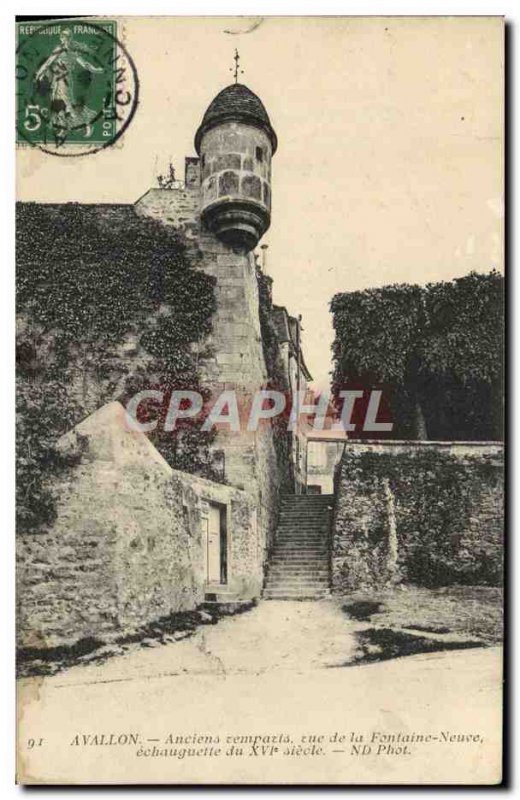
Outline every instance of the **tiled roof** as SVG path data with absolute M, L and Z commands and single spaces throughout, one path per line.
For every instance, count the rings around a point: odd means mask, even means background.
M 231 121 L 240 121 L 263 129 L 271 139 L 273 154 L 276 150 L 277 139 L 262 101 L 245 85 L 237 83 L 228 86 L 219 93 L 210 104 L 205 113 L 202 121 L 195 135 L 195 147 L 198 153 L 200 152 L 200 143 L 204 133 L 222 122 Z

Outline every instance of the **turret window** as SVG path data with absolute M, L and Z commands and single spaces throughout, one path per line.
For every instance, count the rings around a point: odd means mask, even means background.
M 238 177 L 235 173 L 230 171 L 226 171 L 221 174 L 219 178 L 219 196 L 233 195 L 238 193 Z
M 264 156 L 264 152 L 262 147 L 256 147 L 256 160 L 261 163 L 263 162 Z
M 241 159 L 240 155 L 236 154 L 229 153 L 225 153 L 217 156 L 215 160 L 215 167 L 214 171 L 218 171 L 219 172 L 223 170 L 228 169 L 240 170 L 241 164 Z
M 261 181 L 257 176 L 253 175 L 247 175 L 242 178 L 241 185 L 241 191 L 243 196 L 261 200 Z

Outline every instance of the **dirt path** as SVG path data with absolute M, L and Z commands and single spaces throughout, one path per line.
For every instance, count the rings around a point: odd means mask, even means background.
M 491 646 L 456 652 L 437 652 L 344 668 L 359 649 L 359 632 L 367 631 L 367 622 L 349 620 L 333 600 L 315 602 L 263 602 L 249 612 L 201 627 L 193 636 L 178 642 L 148 647 L 138 646 L 101 664 L 79 665 L 52 676 L 19 680 L 22 713 L 19 727 L 20 745 L 44 731 L 46 746 L 28 753 L 25 768 L 51 781 L 124 782 L 211 782 L 217 774 L 219 782 L 325 782 L 329 783 L 382 782 L 489 782 L 500 777 L 501 648 Z M 354 756 L 350 736 L 361 736 L 371 744 L 373 736 L 431 732 L 435 743 L 413 746 L 407 751 L 379 751 L 380 737 L 367 757 Z M 282 733 L 288 745 L 273 756 L 253 754 L 246 745 L 240 757 L 228 750 L 235 737 L 279 737 Z M 178 755 L 201 737 L 222 743 L 221 756 Z M 76 746 L 79 740 L 100 737 L 138 737 L 136 746 Z M 478 742 L 456 745 L 441 743 L 441 735 L 478 735 Z M 321 743 L 314 756 L 298 757 L 310 747 L 309 736 Z M 182 746 L 170 747 L 181 736 Z
M 55 676 L 57 686 L 80 683 L 120 681 L 138 678 L 192 674 L 261 674 L 272 671 L 289 670 L 301 674 L 310 670 L 335 668 L 365 662 L 375 662 L 413 654 L 476 646 L 479 642 L 471 637 L 449 632 L 443 635 L 418 630 L 414 631 L 387 627 L 384 622 L 378 624 L 374 620 L 352 619 L 342 610 L 340 601 L 328 599 L 316 601 L 265 601 L 243 614 L 222 619 L 216 624 L 202 625 L 189 637 L 179 641 L 165 643 L 156 638 L 129 645 L 114 654 L 113 648 L 107 647 L 107 660 L 82 663 L 66 669 Z
M 255 608 L 238 616 L 224 618 L 215 625 L 201 626 L 192 637 L 178 642 L 150 647 L 133 646 L 126 654 L 113 657 L 103 664 L 78 665 L 56 676 L 56 681 L 59 685 L 79 682 L 83 683 L 162 675 L 176 675 L 190 673 L 249 673 L 258 674 L 275 669 L 286 669 L 302 673 L 315 668 L 340 666 L 351 657 L 357 646 L 354 631 L 363 627 L 361 623 L 348 619 L 334 601 L 276 601 L 262 602 Z

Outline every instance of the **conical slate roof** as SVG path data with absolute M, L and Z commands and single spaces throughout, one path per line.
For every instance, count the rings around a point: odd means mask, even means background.
M 277 138 L 262 101 L 245 85 L 237 83 L 226 87 L 215 97 L 208 107 L 195 136 L 195 147 L 198 154 L 200 150 L 200 145 L 203 134 L 207 131 L 223 122 L 232 121 L 239 121 L 263 129 L 271 139 L 273 155 L 277 147 Z

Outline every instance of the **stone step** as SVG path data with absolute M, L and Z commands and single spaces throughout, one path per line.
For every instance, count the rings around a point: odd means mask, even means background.
M 320 526 L 311 526 L 304 528 L 297 526 L 284 526 L 277 529 L 276 536 L 287 534 L 296 535 L 300 535 L 303 537 L 315 535 L 324 537 L 328 535 L 328 528 L 323 528 Z
M 281 501 L 281 506 L 302 507 L 321 507 L 331 505 L 334 501 L 334 496 L 322 496 L 318 498 L 312 497 L 301 497 L 287 499 L 283 498 Z
M 274 582 L 266 582 L 264 590 L 281 590 L 291 592 L 325 591 L 325 590 L 329 589 L 329 583 L 325 581 L 317 582 L 299 582 L 278 581 Z
M 279 563 L 288 564 L 290 560 L 292 563 L 299 558 L 307 564 L 320 564 L 323 562 L 328 562 L 328 552 L 325 550 L 317 550 L 316 548 L 302 547 L 279 547 L 273 552 L 273 556 L 271 560 L 270 564 Z
M 287 513 L 302 514 L 306 513 L 315 514 L 322 514 L 329 511 L 332 507 L 329 503 L 325 504 L 317 504 L 313 505 L 307 504 L 304 505 L 300 504 L 282 504 L 280 507 L 280 513 Z
M 300 548 L 294 549 L 286 549 L 277 549 L 273 554 L 270 564 L 289 563 L 294 563 L 299 560 L 303 562 L 307 565 L 312 565 L 328 563 L 328 553 L 323 550 L 314 550 Z
M 267 600 L 313 600 L 322 599 L 330 596 L 330 590 L 318 590 L 316 591 L 303 593 L 299 591 L 279 590 L 269 590 L 265 589 L 262 597 Z
M 290 535 L 294 536 L 299 535 L 303 538 L 307 538 L 308 536 L 312 536 L 324 538 L 328 538 L 329 530 L 316 527 L 315 528 L 301 529 L 296 527 L 292 528 L 279 529 L 276 531 L 275 540 L 281 535 Z
M 303 554 L 302 558 L 288 557 L 285 555 L 270 560 L 269 566 L 277 567 L 282 567 L 286 564 L 295 568 L 299 567 L 310 568 L 328 568 L 329 560 L 327 557 L 323 557 L 321 553 L 317 554 Z
M 305 568 L 311 568 L 319 570 L 323 570 L 328 569 L 329 561 L 327 558 L 320 558 L 316 559 L 312 557 L 304 557 L 300 559 L 288 559 L 283 557 L 271 558 L 269 562 L 269 568 L 283 568 L 287 566 L 293 569 Z
M 280 542 L 275 544 L 273 551 L 273 555 L 277 554 L 294 553 L 296 554 L 300 552 L 308 556 L 312 554 L 321 555 L 327 555 L 328 550 L 323 543 L 317 544 L 310 544 L 290 542 Z
M 271 567 L 270 568 L 267 574 L 273 577 L 283 577 L 306 578 L 308 577 L 320 579 L 329 579 L 329 570 L 326 566 L 318 568 L 314 566 L 307 566 L 303 567 L 299 566 L 295 568 L 291 566 L 286 568 L 281 566 Z
M 307 561 L 315 557 L 320 557 L 326 560 L 328 559 L 328 549 L 322 546 L 307 546 L 283 544 L 279 544 L 272 549 L 269 561 L 271 563 L 275 560 L 284 560 L 288 556 L 296 557 L 300 555 L 302 559 Z
M 328 539 L 328 530 L 320 530 L 315 528 L 307 530 L 290 529 L 278 530 L 275 536 L 275 541 L 282 537 L 287 536 L 296 537 L 298 536 L 303 539 L 311 538 Z
M 298 589 L 294 590 L 287 587 L 266 587 L 264 590 L 263 596 L 273 598 L 277 596 L 298 599 L 308 598 L 318 596 L 326 596 L 328 591 L 327 588 L 317 587 L 311 587 Z
M 330 526 L 325 524 L 321 521 L 316 523 L 306 521 L 301 523 L 299 523 L 284 521 L 277 526 L 277 532 L 287 531 L 294 532 L 301 532 L 308 533 L 313 532 L 328 533 Z
M 307 507 L 295 506 L 289 506 L 281 506 L 280 511 L 280 515 L 295 516 L 302 516 L 309 515 L 314 517 L 323 516 L 328 516 L 332 508 L 327 505 Z
M 282 578 L 270 578 L 268 574 L 265 584 L 267 589 L 277 588 L 281 586 L 285 586 L 289 589 L 305 587 L 306 588 L 320 586 L 328 587 L 329 583 L 328 578 L 303 578 L 297 575 L 296 576 L 286 575 Z
M 275 551 L 269 564 L 275 564 L 294 563 L 300 561 L 307 565 L 322 565 L 329 562 L 327 551 L 323 551 L 299 549 L 291 550 L 280 550 Z
M 289 519 L 282 519 L 278 522 L 277 530 L 281 528 L 302 529 L 308 530 L 313 529 L 328 530 L 330 526 L 329 521 L 322 518 L 318 520 L 310 520 L 307 518 L 296 520 L 291 518 Z
M 314 531 L 326 533 L 330 528 L 329 524 L 325 524 L 321 521 L 315 523 L 306 521 L 302 522 L 284 521 L 277 526 L 277 531 L 287 530 L 297 532 L 301 531 L 306 532 L 310 532 Z
M 330 526 L 321 521 L 316 523 L 306 521 L 301 523 L 289 522 L 283 521 L 277 527 L 277 532 L 283 531 L 300 532 L 316 532 L 327 533 Z
M 287 516 L 280 519 L 278 523 L 278 527 L 303 527 L 310 528 L 312 527 L 329 528 L 329 520 L 323 518 L 322 514 L 318 519 L 313 519 L 306 517 L 299 519 Z
M 316 542 L 304 542 L 289 539 L 289 541 L 275 542 L 273 549 L 273 553 L 276 553 L 277 549 L 280 552 L 288 550 L 308 550 L 312 552 L 320 552 L 327 553 L 327 543 L 322 541 Z
M 286 541 L 286 540 L 307 542 L 320 541 L 325 543 L 328 539 L 327 532 L 311 531 L 305 533 L 294 531 L 284 531 L 282 532 L 278 532 L 275 538 L 275 543 L 278 541 Z
M 329 503 L 312 504 L 290 503 L 282 503 L 280 507 L 280 513 L 294 513 L 299 514 L 308 513 L 317 514 L 327 512 L 334 507 Z
M 271 566 L 274 566 L 288 564 L 295 566 L 316 566 L 321 567 L 329 563 L 328 553 L 321 553 L 308 555 L 300 552 L 294 554 L 283 554 L 273 553 L 273 555 L 269 562 Z
M 321 535 L 309 534 L 308 536 L 304 536 L 296 534 L 291 534 L 287 533 L 277 537 L 275 540 L 275 546 L 279 543 L 285 543 L 290 542 L 306 544 L 321 544 L 326 545 L 328 542 L 327 538 Z
M 298 547 L 310 548 L 312 550 L 327 550 L 327 542 L 324 542 L 323 539 L 316 539 L 316 541 L 312 541 L 311 539 L 280 539 L 274 543 L 273 552 L 276 552 L 277 548 Z
M 320 545 L 325 548 L 328 547 L 328 538 L 323 536 L 308 536 L 310 537 L 288 535 L 280 538 L 275 538 L 273 546 L 275 549 L 278 545 L 295 544 L 300 544 L 304 546 L 315 546 Z
M 316 511 L 332 507 L 332 503 L 328 501 L 324 502 L 323 501 L 317 502 L 292 502 L 282 501 L 280 505 L 280 509 L 301 510 L 316 510 Z
M 287 572 L 282 573 L 278 570 L 283 568 L 278 568 L 274 573 L 269 569 L 268 575 L 276 575 L 277 577 L 282 574 L 285 575 L 301 575 L 301 577 L 305 577 L 316 574 L 316 570 L 314 566 L 303 566 L 305 567 L 298 566 L 297 570 L 292 569 Z M 328 569 L 325 568 L 317 573 L 320 576 L 324 575 L 328 578 L 330 573 Z M 303 572 L 297 572 L 298 568 L 304 570 Z
M 312 553 L 318 553 L 324 555 L 328 555 L 329 549 L 326 542 L 322 540 L 320 542 L 312 543 L 306 543 L 290 541 L 275 542 L 271 550 L 271 555 L 272 557 L 276 555 L 278 550 L 281 554 L 287 552 L 287 549 L 297 551 L 301 549 L 306 558 L 309 550 Z
M 293 537 L 285 537 L 275 541 L 272 550 L 275 551 L 278 547 L 285 548 L 289 546 L 296 547 L 301 547 L 319 550 L 328 550 L 328 541 L 322 538 L 308 539 Z
M 267 580 L 265 584 L 265 589 L 277 589 L 281 588 L 291 590 L 308 590 L 325 589 L 329 587 L 329 582 L 326 580 L 287 580 Z
M 280 516 L 291 516 L 298 517 L 311 516 L 315 518 L 318 517 L 324 517 L 329 516 L 330 512 L 329 507 L 317 508 L 305 508 L 295 507 L 293 508 L 285 506 L 280 509 Z
M 287 581 L 274 581 L 270 582 L 268 580 L 265 584 L 264 590 L 281 590 L 289 592 L 325 591 L 329 589 L 330 585 L 328 581 L 291 582 Z
M 329 585 L 328 581 L 266 581 L 265 588 L 268 589 L 283 589 L 289 592 L 304 591 L 318 591 L 321 589 L 328 589 Z
M 303 539 L 309 536 L 326 537 L 329 531 L 318 527 L 311 527 L 303 529 L 295 526 L 291 527 L 287 526 L 287 527 L 278 528 L 275 539 L 276 538 L 282 535 L 290 535 L 295 536 L 300 535 Z
M 325 499 L 323 500 L 305 500 L 303 501 L 299 500 L 293 501 L 295 500 L 282 500 L 280 504 L 280 508 L 325 508 L 331 506 L 333 503 L 333 501 Z
M 307 501 L 316 501 L 323 500 L 327 498 L 333 498 L 334 494 L 325 493 L 319 494 L 302 494 L 282 493 L 280 496 L 282 500 Z
M 323 494 L 319 495 L 281 495 L 281 503 L 284 504 L 288 503 L 301 504 L 324 503 L 330 502 L 334 500 L 334 494 Z
M 292 580 L 305 580 L 309 579 L 314 580 L 329 580 L 329 570 L 325 568 L 316 571 L 316 569 L 312 567 L 306 567 L 302 570 L 286 569 L 280 567 L 274 570 L 270 568 L 266 576 L 278 579 L 290 578 Z
M 326 557 L 329 553 L 329 549 L 326 545 L 326 543 L 322 541 L 311 545 L 291 542 L 285 542 L 275 543 L 271 550 L 271 558 L 275 557 L 278 554 L 282 555 L 289 550 L 298 553 L 299 549 L 303 551 L 302 555 L 306 558 L 313 554 L 318 554 Z
M 280 504 L 280 508 L 325 508 L 331 505 L 334 501 L 327 498 L 317 500 L 282 500 Z
M 280 512 L 280 518 L 301 519 L 320 519 L 327 518 L 330 516 L 328 508 L 322 509 L 292 509 L 282 508 Z

